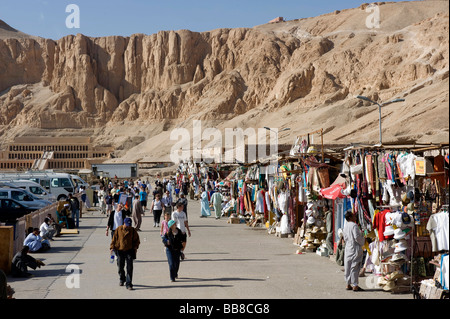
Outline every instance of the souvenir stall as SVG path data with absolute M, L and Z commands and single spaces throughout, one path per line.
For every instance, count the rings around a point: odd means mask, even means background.
M 334 150 L 327 149 L 325 152 L 323 140 L 323 129 L 297 137 L 289 155 L 298 157 L 296 162 L 299 172 L 296 177 L 297 201 L 302 208 L 296 236 L 293 243 L 300 246 L 296 253 L 311 252 L 315 252 L 322 256 L 328 256 L 333 250 L 333 213 L 330 198 L 321 193 L 321 190 L 335 187 L 335 185 L 331 185 L 330 181 L 335 179 L 339 171 L 339 166 L 342 161 L 338 158 L 340 154 Z M 338 186 L 337 191 L 341 190 Z
M 334 230 L 337 235 L 339 229 L 343 229 L 345 212 L 350 209 L 358 216 L 358 223 L 366 238 L 364 269 L 378 276 L 378 286 L 386 291 L 397 293 L 411 291 L 413 283 L 417 277 L 417 272 L 422 269 L 420 275 L 430 275 L 433 270 L 428 266 L 427 258 L 432 259 L 430 236 L 425 230 L 432 213 L 442 209 L 448 200 L 448 177 L 442 179 L 440 184 L 432 177 L 445 175 L 444 161 L 440 167 L 432 167 L 436 161 L 425 156 L 422 149 L 391 146 L 382 148 L 351 148 L 346 152 L 340 175 L 329 188 L 321 190 L 321 194 L 333 200 Z M 438 222 L 439 226 L 429 226 L 428 229 L 438 229 L 449 223 Z M 335 236 L 333 241 L 338 242 L 339 238 Z M 422 173 L 429 178 L 421 178 Z M 426 202 L 432 199 L 433 203 Z
M 415 206 L 416 212 L 415 217 L 416 231 L 414 235 L 417 243 L 414 247 L 413 270 L 414 287 L 418 298 L 435 299 L 449 299 L 448 281 L 449 283 L 448 263 L 449 237 L 449 223 L 448 211 L 449 199 L 449 150 L 448 146 L 433 147 L 422 149 L 423 153 L 416 161 L 416 171 Z
M 297 232 L 298 234 L 296 243 L 300 246 L 299 252 L 315 252 L 319 255 L 324 256 L 328 256 L 333 250 L 333 213 L 330 198 L 321 190 L 327 190 L 336 186 L 330 184 L 330 179 L 334 177 L 338 171 L 335 165 L 325 153 L 321 157 L 327 159 L 328 163 L 322 163 L 318 161 L 316 157 L 311 155 L 302 158 L 298 161 L 304 171 L 298 185 L 299 193 L 298 200 L 302 202 L 305 209 L 301 223 Z

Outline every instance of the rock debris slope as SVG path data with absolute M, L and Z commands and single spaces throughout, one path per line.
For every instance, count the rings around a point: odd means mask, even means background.
M 116 146 L 123 160 L 166 156 L 175 141 L 169 141 L 170 131 L 176 127 L 191 128 L 193 119 L 200 119 L 204 128 L 291 127 L 289 132 L 280 134 L 280 143 L 292 143 L 296 135 L 323 128 L 325 143 L 378 142 L 378 108 L 355 98 L 358 93 L 383 102 L 398 96 L 407 101 L 383 107 L 383 140 L 390 141 L 446 142 L 449 136 L 448 93 L 449 54 L 449 1 L 414 1 L 393 3 L 379 3 L 381 28 L 368 29 L 366 6 L 338 11 L 315 17 L 262 25 L 251 28 L 220 29 L 199 33 L 186 30 L 162 31 L 152 35 L 136 34 L 127 37 L 115 36 L 92 38 L 80 34 L 67 36 L 56 41 L 27 35 L 12 28 L 4 22 L 0 22 L 0 132 L 4 144 L 19 135 L 65 135 L 70 134 L 94 136 L 96 143 Z

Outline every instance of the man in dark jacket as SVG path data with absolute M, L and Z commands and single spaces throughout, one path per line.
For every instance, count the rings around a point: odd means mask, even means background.
M 33 275 L 28 272 L 28 267 L 35 269 L 45 265 L 42 261 L 34 258 L 28 254 L 29 250 L 29 246 L 23 246 L 21 251 L 20 251 L 13 257 L 11 265 L 11 272 L 13 277 L 29 277 Z
M 114 233 L 110 246 L 111 253 L 115 252 L 117 256 L 117 260 L 118 270 L 120 282 L 120 286 L 123 286 L 126 281 L 126 288 L 129 290 L 133 290 L 132 280 L 133 274 L 133 261 L 136 257 L 137 249 L 139 248 L 140 242 L 139 236 L 137 232 L 131 225 L 131 218 L 126 217 L 124 221 L 124 224 L 118 227 Z M 126 276 L 125 273 L 125 262 L 126 264 Z
M 70 205 L 70 209 L 72 212 L 72 218 L 75 224 L 75 227 L 78 228 L 79 226 L 80 208 L 80 204 L 78 198 L 72 195 L 74 194 L 70 193 L 68 194 Z

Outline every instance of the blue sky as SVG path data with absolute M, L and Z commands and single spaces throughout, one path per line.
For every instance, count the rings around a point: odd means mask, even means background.
M 0 19 L 7 23 L 12 27 L 26 33 L 56 40 L 66 35 L 80 33 L 93 37 L 113 35 L 128 36 L 135 33 L 153 34 L 161 30 L 172 30 L 187 29 L 200 32 L 221 28 L 251 27 L 265 23 L 277 16 L 281 16 L 288 20 L 315 16 L 339 9 L 354 8 L 367 1 L 345 0 L 282 0 L 278 1 L 260 0 L 168 0 L 109 0 L 67 0 L 0 0 Z M 71 14 L 65 10 L 68 4 L 76 4 L 80 11 L 80 28 L 66 28 L 66 18 Z

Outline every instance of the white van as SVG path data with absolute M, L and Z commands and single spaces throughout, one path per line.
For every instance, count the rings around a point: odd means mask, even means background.
M 29 180 L 0 180 L 0 184 L 4 184 L 6 186 L 16 187 L 21 188 L 26 190 L 30 193 L 41 199 L 47 200 L 51 202 L 55 202 L 56 201 L 56 197 L 50 192 L 45 190 L 41 185 L 33 181 Z
M 19 202 L 32 209 L 40 209 L 53 204 L 49 201 L 40 199 L 27 191 L 23 189 L 19 188 L 14 188 L 8 187 L 2 186 L 4 187 L 0 187 L 0 198 L 9 199 L 13 199 Z
M 66 199 L 69 193 L 75 193 L 76 189 L 75 185 L 71 178 L 70 174 L 62 173 L 56 173 L 47 171 L 41 172 L 27 171 L 29 172 L 11 173 L 0 173 L 0 179 L 11 179 L 30 180 L 35 182 L 39 184 L 46 190 L 50 192 L 55 196 L 58 201 L 62 199 Z
M 81 186 L 84 186 L 86 190 L 87 189 L 89 188 L 89 184 L 80 177 L 77 175 L 70 175 L 77 191 L 79 191 Z

